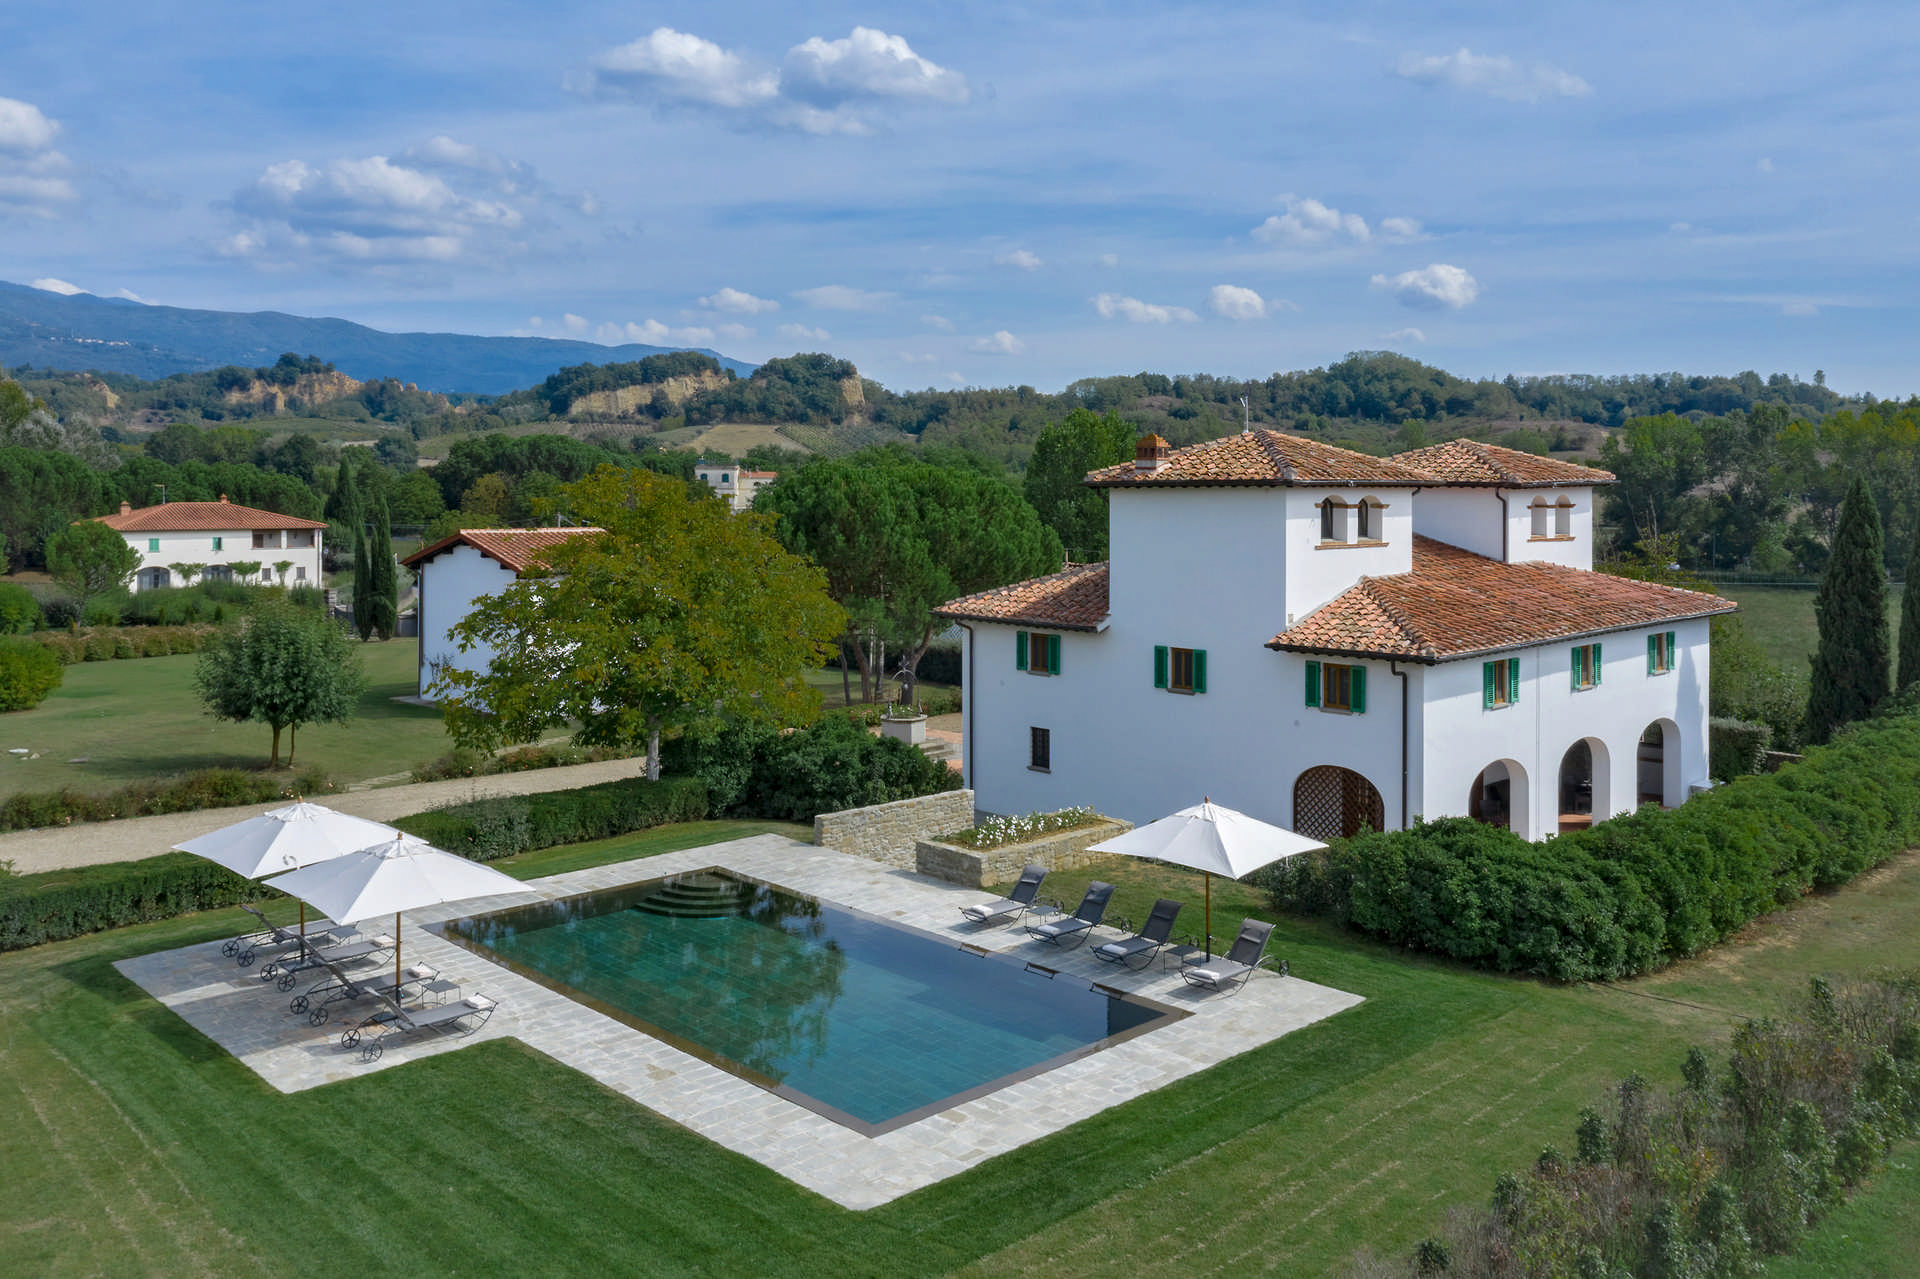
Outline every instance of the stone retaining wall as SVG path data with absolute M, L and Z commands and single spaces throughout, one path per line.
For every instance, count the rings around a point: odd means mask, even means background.
M 902 869 L 915 869 L 917 842 L 928 837 L 970 828 L 975 824 L 974 791 L 965 789 L 820 815 L 814 819 L 814 843 Z
M 1087 853 L 1088 846 L 1132 829 L 1133 823 L 1118 819 L 1103 818 L 1096 824 L 992 849 L 980 850 L 923 839 L 915 845 L 913 866 L 920 874 L 971 887 L 1014 881 L 1026 865 L 1034 862 L 1054 871 L 1082 866 L 1102 855 Z

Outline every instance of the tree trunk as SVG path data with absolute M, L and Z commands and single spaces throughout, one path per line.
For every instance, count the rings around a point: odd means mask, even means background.
M 843 640 L 838 646 L 839 652 L 839 665 L 843 680 L 843 699 L 848 705 L 852 704 L 849 675 L 849 670 L 846 653 L 846 646 Z
M 272 726 L 273 733 L 271 754 L 269 768 L 279 767 L 279 746 L 282 727 L 276 724 Z
M 660 743 L 661 725 L 657 718 L 648 723 L 648 745 L 645 775 L 647 780 L 656 781 L 660 780 Z
M 917 687 L 917 665 L 931 644 L 934 634 L 934 627 L 931 619 L 926 625 L 918 643 L 902 658 L 900 672 L 903 701 L 912 707 Z

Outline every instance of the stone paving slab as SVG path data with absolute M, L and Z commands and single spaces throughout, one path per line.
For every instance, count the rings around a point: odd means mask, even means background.
M 873 1208 L 1358 1004 L 1361 997 L 1263 971 L 1233 997 L 1196 991 L 1156 965 L 1134 974 L 1093 959 L 1086 946 L 1064 953 L 1038 946 L 1018 927 L 981 928 L 960 920 L 957 908 L 982 894 L 775 835 L 763 836 L 530 881 L 528 891 L 409 913 L 402 923 L 405 964 L 429 963 L 470 993 L 484 993 L 502 1002 L 490 1021 L 470 1038 L 389 1036 L 381 1060 L 368 1064 L 338 1046 L 346 1011 L 318 1030 L 287 1011 L 289 998 L 236 966 L 208 944 L 121 961 L 117 968 L 284 1093 L 357 1077 L 484 1039 L 512 1036 L 667 1117 L 849 1209 Z M 715 866 L 912 927 L 942 940 L 1028 955 L 1060 973 L 1119 988 L 1194 1015 L 878 1136 L 864 1136 L 490 962 L 429 932 L 427 926 L 544 897 L 568 896 Z

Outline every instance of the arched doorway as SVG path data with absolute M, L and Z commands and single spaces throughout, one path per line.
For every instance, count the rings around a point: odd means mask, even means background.
M 164 588 L 170 585 L 171 574 L 169 569 L 162 567 L 152 567 L 140 570 L 136 586 L 136 590 L 144 590 Z
M 1636 802 L 1640 804 L 1653 803 L 1668 807 L 1676 806 L 1681 799 L 1679 782 L 1680 750 L 1677 725 L 1665 719 L 1651 722 L 1640 737 L 1637 747 L 1636 770 Z
M 1468 806 L 1469 816 L 1486 824 L 1508 829 L 1525 837 L 1528 833 L 1530 798 L 1526 771 L 1515 760 L 1503 759 L 1490 764 L 1477 775 L 1470 790 Z
M 1364 830 L 1384 830 L 1384 804 L 1379 792 L 1363 775 L 1340 766 L 1318 766 L 1301 773 L 1294 788 L 1293 828 L 1299 833 L 1317 839 L 1350 837 Z
M 1583 738 L 1568 748 L 1561 761 L 1558 782 L 1559 829 L 1563 831 L 1588 827 L 1594 822 L 1612 815 L 1610 788 L 1610 759 L 1605 745 L 1598 738 Z

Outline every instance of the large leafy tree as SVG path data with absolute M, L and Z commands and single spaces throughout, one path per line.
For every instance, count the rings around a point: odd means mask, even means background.
M 97 520 L 80 520 L 62 528 L 47 540 L 45 552 L 48 569 L 54 580 L 73 594 L 83 609 L 88 601 L 98 596 L 127 589 L 142 563 L 140 553 L 118 532 Z
M 1865 479 L 1856 479 L 1842 504 L 1830 558 L 1815 599 L 1819 641 L 1813 657 L 1806 728 L 1807 740 L 1812 744 L 1824 743 L 1843 725 L 1868 716 L 1889 693 L 1890 655 L 1886 584 L 1880 516 Z
M 484 644 L 496 655 L 485 671 L 443 670 L 433 686 L 454 738 L 463 745 L 488 749 L 572 723 L 580 743 L 646 749 L 648 777 L 658 778 L 661 733 L 721 713 L 790 724 L 815 714 L 819 696 L 803 680 L 846 624 L 819 570 L 781 547 L 764 517 L 730 515 L 723 504 L 691 495 L 684 483 L 645 471 L 604 466 L 563 490 L 570 511 L 603 533 L 562 542 L 549 552 L 544 570 L 479 601 L 451 634 L 463 652 Z
M 930 465 L 894 449 L 878 449 L 848 459 L 813 461 L 760 492 L 755 509 L 778 515 L 777 534 L 789 549 L 809 557 L 826 572 L 831 592 L 848 612 L 850 641 L 871 629 L 897 647 L 902 680 L 911 689 L 914 669 L 938 630 L 930 609 L 951 598 L 1060 569 L 1062 558 L 1060 539 L 1007 483 L 971 469 Z M 876 670 L 870 653 L 855 641 L 864 695 L 871 697 Z
M 1090 489 L 1083 481 L 1088 472 L 1129 460 L 1136 430 L 1112 412 L 1101 417 L 1084 408 L 1074 410 L 1061 422 L 1047 428 L 1037 440 L 1024 477 L 1024 496 L 1043 522 L 1058 535 L 1067 555 L 1086 563 L 1107 558 L 1108 536 L 1108 502 L 1106 490 Z
M 297 608 L 283 600 L 267 600 L 255 606 L 242 621 L 225 630 L 202 652 L 195 674 L 195 686 L 209 714 L 226 721 L 267 723 L 273 730 L 270 766 L 278 766 L 282 730 L 289 730 L 286 764 L 292 765 L 298 726 L 313 723 L 342 723 L 353 717 L 366 682 L 359 658 L 344 630 L 321 613 Z

